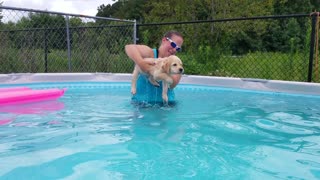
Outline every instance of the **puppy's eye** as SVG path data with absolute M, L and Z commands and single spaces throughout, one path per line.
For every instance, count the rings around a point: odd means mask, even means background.
M 174 62 L 173 66 L 177 66 L 176 62 L 175 64 Z

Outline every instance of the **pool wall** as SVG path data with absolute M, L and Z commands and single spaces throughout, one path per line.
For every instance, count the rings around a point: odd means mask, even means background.
M 320 95 L 320 84 L 316 83 L 300 82 L 273 80 L 242 78 L 219 77 L 209 76 L 183 75 L 180 84 L 189 84 L 202 85 L 222 87 L 237 88 L 249 90 L 255 90 L 275 92 L 295 93 L 299 94 Z M 131 82 L 132 74 L 108 73 L 16 73 L 14 74 L 0 74 L 0 80 L 1 84 L 19 84 L 43 82 L 91 82 Z

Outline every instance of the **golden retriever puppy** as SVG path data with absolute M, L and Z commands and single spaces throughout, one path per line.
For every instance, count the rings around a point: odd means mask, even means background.
M 158 59 L 150 58 L 155 61 L 155 65 L 149 67 L 151 68 L 146 71 L 148 72 L 142 72 L 140 68 L 136 65 L 134 71 L 133 70 L 133 75 L 131 87 L 131 92 L 132 94 L 136 94 L 136 88 L 137 80 L 139 73 L 142 73 L 147 75 L 150 82 L 152 84 L 159 87 L 159 83 L 156 81 L 162 81 L 162 88 L 163 86 L 162 94 L 162 98 L 165 103 L 169 102 L 168 101 L 168 98 L 167 93 L 168 89 L 173 82 L 173 78 L 169 75 L 176 74 L 182 74 L 184 71 L 183 65 L 181 60 L 180 60 L 177 56 L 173 55 L 170 56 L 166 58 L 156 58 Z

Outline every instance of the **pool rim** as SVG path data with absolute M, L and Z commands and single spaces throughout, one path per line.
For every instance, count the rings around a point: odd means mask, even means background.
M 278 92 L 298 94 L 315 95 L 320 95 L 320 83 L 299 82 L 295 81 L 271 80 L 263 79 L 245 78 L 223 77 L 210 76 L 188 75 L 183 75 L 180 82 L 181 85 L 200 85 L 220 87 L 231 88 L 235 88 L 247 90 L 252 90 L 272 92 Z M 131 81 L 132 75 L 127 73 L 14 73 L 10 74 L 0 74 L 0 85 L 28 84 L 31 83 L 39 83 L 62 82 L 126 82 L 130 83 Z

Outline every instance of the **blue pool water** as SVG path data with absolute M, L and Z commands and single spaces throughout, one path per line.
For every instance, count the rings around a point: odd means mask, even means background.
M 175 89 L 177 102 L 174 106 L 164 107 L 158 105 L 140 107 L 131 103 L 130 84 L 126 83 L 52 83 L 27 85 L 34 88 L 49 88 L 53 87 L 68 88 L 64 96 L 57 101 L 46 102 L 0 109 L 0 179 L 189 179 L 320 179 L 320 97 L 288 94 L 248 91 L 233 89 L 186 85 L 180 85 Z

